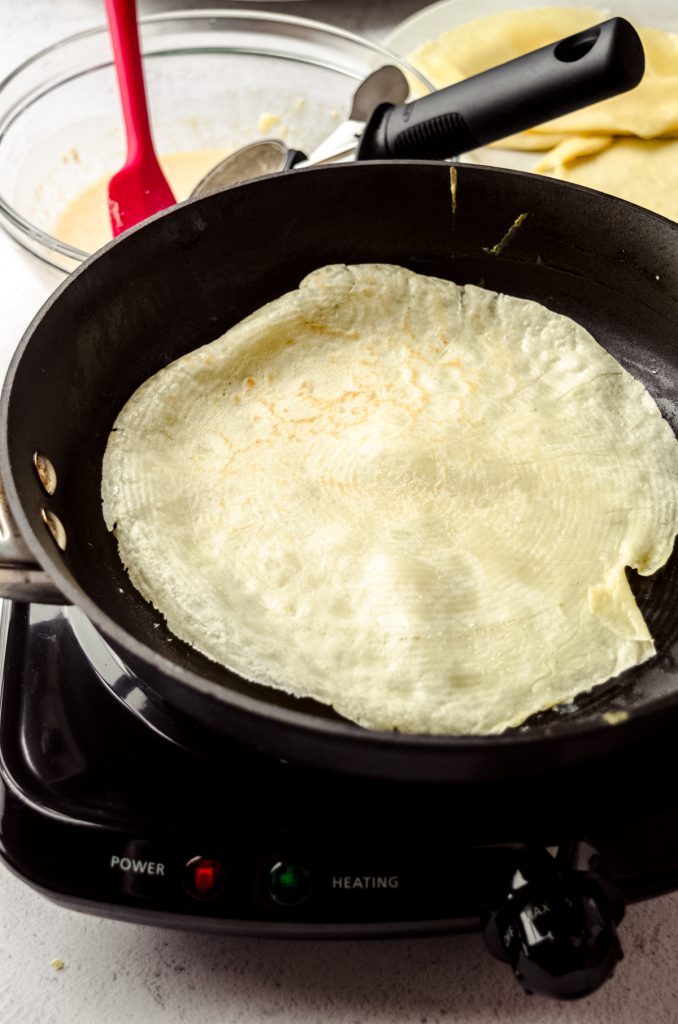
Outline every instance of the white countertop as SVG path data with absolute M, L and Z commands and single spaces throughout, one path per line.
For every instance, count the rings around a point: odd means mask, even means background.
M 128 1024 L 183 1021 L 193 1024 L 258 1024 L 266 1020 L 282 1024 L 387 1024 L 484 1024 L 499 1020 L 537 1024 L 598 1024 L 677 1023 L 678 1015 L 678 893 L 630 909 L 619 933 L 627 956 L 614 977 L 598 994 L 583 1002 L 562 1005 L 524 996 L 505 966 L 490 959 L 477 935 L 419 940 L 314 943 L 229 938 L 174 932 L 89 917 L 52 905 L 0 867 L 0 1024 Z M 102 20 L 103 5 L 95 0 L 24 0 L 0 0 L 0 67 L 4 71 L 45 44 Z M 24 327 L 61 277 L 19 250 L 0 232 L 0 299 L 3 312 L 0 336 L 0 373 L 4 370 Z M 380 5 L 348 0 L 308 0 L 304 3 L 275 4 L 276 8 L 328 20 L 377 35 L 421 5 L 417 0 L 386 0 Z M 147 0 L 141 11 L 186 7 L 188 3 L 157 3 Z M 58 972 L 50 964 L 56 957 L 65 963 Z

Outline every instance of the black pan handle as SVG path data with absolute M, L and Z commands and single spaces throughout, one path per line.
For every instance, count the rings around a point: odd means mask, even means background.
M 614 18 L 422 98 L 403 105 L 381 104 L 375 110 L 366 125 L 357 152 L 357 159 L 410 158 L 447 159 L 631 89 L 642 80 L 645 62 L 641 40 L 632 25 L 623 18 Z

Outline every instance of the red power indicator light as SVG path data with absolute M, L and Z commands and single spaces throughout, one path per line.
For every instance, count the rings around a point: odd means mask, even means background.
M 184 884 L 189 894 L 198 899 L 214 899 L 222 893 L 225 885 L 226 874 L 224 865 L 221 861 L 200 857 L 194 857 L 186 865 L 184 876 Z
M 215 881 L 215 867 L 211 864 L 206 865 L 201 865 L 195 868 L 194 875 L 194 885 L 196 889 L 202 892 L 210 890 L 214 887 Z

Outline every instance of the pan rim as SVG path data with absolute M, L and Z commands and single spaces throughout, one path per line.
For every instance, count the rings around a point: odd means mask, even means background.
M 98 631 L 120 649 L 147 666 L 150 670 L 256 720 L 284 727 L 288 734 L 305 734 L 318 740 L 348 741 L 366 751 L 384 748 L 405 757 L 453 756 L 473 752 L 489 754 L 505 751 L 544 751 L 566 743 L 569 747 L 583 738 L 609 737 L 611 727 L 616 736 L 630 738 L 638 728 L 664 716 L 669 709 L 678 713 L 678 694 L 663 694 L 627 711 L 628 717 L 613 724 L 597 711 L 584 718 L 558 721 L 556 734 L 552 725 L 522 727 L 511 733 L 471 735 L 437 735 L 365 729 L 348 720 L 334 720 L 266 702 L 265 697 L 234 692 L 154 651 L 120 626 L 80 587 L 72 582 L 50 554 L 48 546 L 33 528 L 23 508 L 15 482 L 9 450 L 9 416 L 13 384 L 25 353 L 38 326 L 66 289 L 95 261 L 105 257 L 109 250 L 161 218 L 172 217 L 177 209 L 211 199 L 188 200 L 169 210 L 161 212 L 108 244 L 90 257 L 57 287 L 38 311 L 26 330 L 14 354 L 3 383 L 0 401 L 0 474 L 11 513 L 36 561 L 46 570 L 69 602 L 79 607 Z M 630 203 L 569 182 L 552 181 L 555 190 L 575 190 L 592 196 L 607 208 L 632 209 L 667 226 L 678 234 L 678 225 L 667 218 Z M 384 167 L 384 161 L 365 161 L 360 163 L 306 168 L 294 174 L 313 174 L 370 173 L 369 168 Z M 462 176 L 471 175 L 522 179 L 535 177 L 526 172 L 469 165 L 456 165 Z M 449 175 L 450 165 L 436 161 L 389 161 L 389 166 L 435 167 Z M 257 188 L 274 174 L 224 190 Z

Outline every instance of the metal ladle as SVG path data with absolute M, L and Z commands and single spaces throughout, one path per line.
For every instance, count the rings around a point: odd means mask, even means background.
M 404 75 L 396 66 L 386 65 L 372 73 L 360 84 L 354 95 L 348 119 L 336 128 L 308 157 L 300 150 L 291 149 L 281 140 L 273 139 L 256 142 L 243 147 L 226 157 L 207 173 L 193 189 L 189 198 L 198 198 L 239 182 L 265 175 L 285 171 L 292 167 L 334 161 L 350 156 L 355 150 L 357 138 L 375 108 L 382 103 L 400 104 L 408 97 L 409 85 Z

